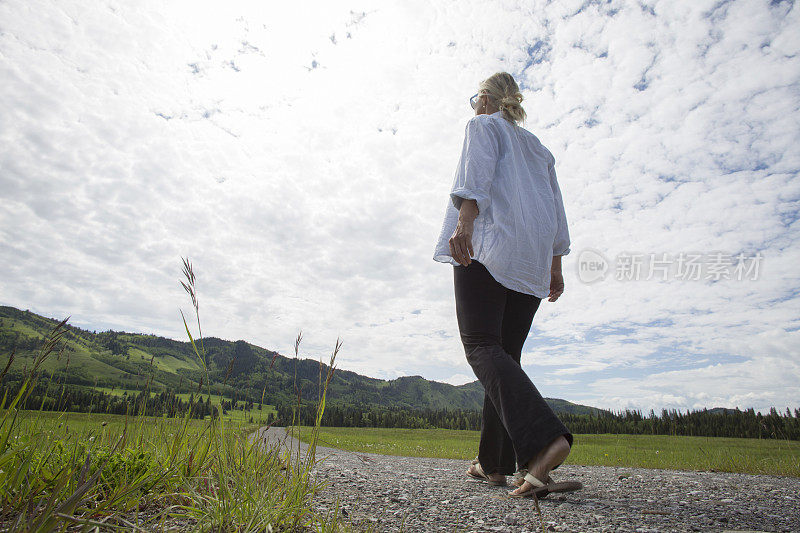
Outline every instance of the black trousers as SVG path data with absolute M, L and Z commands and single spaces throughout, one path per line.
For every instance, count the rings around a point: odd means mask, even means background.
M 542 298 L 508 289 L 494 279 L 484 265 L 473 259 L 469 266 L 454 265 L 454 283 L 457 320 L 467 359 L 485 391 L 480 442 L 478 456 L 481 466 L 486 473 L 514 474 L 516 465 L 521 470 L 541 450 L 560 435 L 564 435 L 571 447 L 573 443 L 573 436 L 545 401 L 533 383 L 521 367 L 521 351 Z

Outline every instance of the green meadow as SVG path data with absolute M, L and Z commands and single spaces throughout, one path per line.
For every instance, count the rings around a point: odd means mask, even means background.
M 92 443 L 96 440 L 100 443 L 111 444 L 125 432 L 147 441 L 154 442 L 164 436 L 174 436 L 173 428 L 186 422 L 182 419 L 163 417 L 128 416 L 100 413 L 85 413 L 38 411 L 19 411 L 17 422 L 20 434 L 35 434 L 43 436 L 54 442 L 64 437 Z M 187 438 L 195 439 L 208 430 L 209 419 L 188 419 L 185 430 Z M 258 428 L 260 424 L 237 423 L 233 420 L 225 429 L 238 434 L 249 435 Z
M 648 435 L 600 434 L 575 434 L 573 450 L 565 463 L 569 464 L 687 470 L 699 470 L 756 474 L 800 476 L 800 442 L 787 440 Z M 319 430 L 318 445 L 358 452 L 367 452 L 387 455 L 446 458 L 469 460 L 477 454 L 479 431 L 427 429 L 339 428 L 324 427 Z M 311 434 L 311 428 L 301 427 L 300 438 L 307 442 Z

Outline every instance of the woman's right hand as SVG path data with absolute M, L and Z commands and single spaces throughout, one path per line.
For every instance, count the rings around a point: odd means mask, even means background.
M 449 240 L 450 251 L 452 256 L 457 262 L 463 266 L 468 266 L 471 262 L 471 257 L 474 253 L 472 245 L 473 225 L 479 211 L 475 200 L 470 200 L 464 199 L 461 204 L 457 226 L 453 234 Z
M 471 256 L 474 254 L 472 246 L 473 221 L 469 220 L 462 220 L 460 217 L 457 226 L 453 234 L 449 240 L 450 252 L 454 259 L 463 266 L 468 266 L 471 262 Z

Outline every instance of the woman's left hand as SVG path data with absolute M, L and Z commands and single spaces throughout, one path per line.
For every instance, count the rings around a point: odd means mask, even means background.
M 563 275 L 561 271 L 551 271 L 550 292 L 548 296 L 548 301 L 554 302 L 563 294 L 564 290 L 564 284 Z

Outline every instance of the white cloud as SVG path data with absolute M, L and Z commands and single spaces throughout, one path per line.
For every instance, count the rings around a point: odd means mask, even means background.
M 564 264 L 567 290 L 557 303 L 541 302 L 522 361 L 547 394 L 602 407 L 720 404 L 797 406 L 798 358 L 798 150 L 798 14 L 784 2 L 652 2 L 644 7 L 623 2 L 598 5 L 573 2 L 528 6 L 507 2 L 319 2 L 311 18 L 300 5 L 157 3 L 15 3 L 0 4 L 0 270 L 0 302 L 55 316 L 72 315 L 75 325 L 150 331 L 182 339 L 178 307 L 189 308 L 179 284 L 181 254 L 195 261 L 205 333 L 232 339 L 241 338 L 289 354 L 298 330 L 304 331 L 303 355 L 327 356 L 341 336 L 340 366 L 386 379 L 413 373 L 440 380 L 472 375 L 459 340 L 452 290 L 452 267 L 431 260 L 475 86 L 490 73 L 508 69 L 522 82 L 529 128 L 554 152 L 573 242 Z M 612 278 L 588 286 L 577 280 L 575 259 L 582 248 L 596 248 L 612 261 L 618 253 L 761 252 L 764 257 L 760 279 L 736 281 L 618 281 Z M 769 373 L 740 374 L 774 364 L 788 380 L 776 388 Z M 667 373 L 682 386 L 654 385 Z
M 476 380 L 475 375 L 458 374 L 454 374 L 447 379 L 443 381 L 452 385 L 456 385 L 457 386 L 472 382 Z

